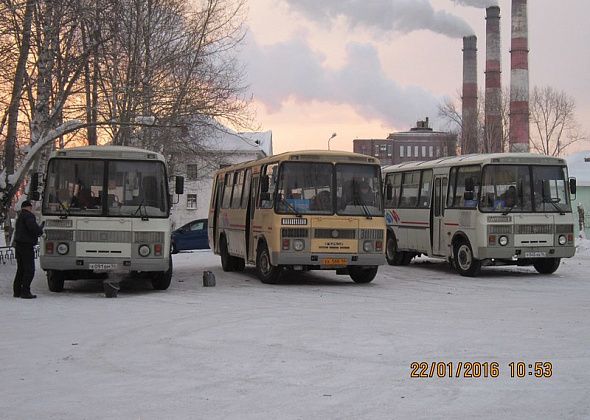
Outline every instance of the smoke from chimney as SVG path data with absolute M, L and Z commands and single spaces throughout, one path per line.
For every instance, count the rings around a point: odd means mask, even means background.
M 501 112 L 502 100 L 501 77 L 501 47 L 500 24 L 500 8 L 497 6 L 493 6 L 486 9 L 486 59 L 485 82 L 485 132 L 484 151 L 490 153 L 503 152 L 503 128 Z
M 509 139 L 511 152 L 529 152 L 529 83 L 528 60 L 528 33 L 527 0 L 512 0 L 512 13 L 511 66 L 510 118 L 510 130 Z
M 462 127 L 461 150 L 462 154 L 478 153 L 477 126 L 477 36 L 468 36 L 463 38 L 463 73 L 462 114 L 463 127 Z

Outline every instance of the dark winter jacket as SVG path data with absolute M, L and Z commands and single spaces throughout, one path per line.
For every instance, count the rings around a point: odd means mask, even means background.
M 15 242 L 24 243 L 35 245 L 38 243 L 38 237 L 42 235 L 43 231 L 42 227 L 37 224 L 34 214 L 24 208 L 20 213 L 16 221 L 15 232 L 15 236 L 14 238 Z

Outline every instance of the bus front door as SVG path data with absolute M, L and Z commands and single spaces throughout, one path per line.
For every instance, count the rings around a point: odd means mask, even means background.
M 246 228 L 246 239 L 247 255 L 246 259 L 250 261 L 256 261 L 256 244 L 257 236 L 255 230 L 257 230 L 254 226 L 254 218 L 256 209 L 258 185 L 259 183 L 259 175 L 252 175 L 252 180 L 250 186 L 250 197 L 248 207 L 247 216 L 248 220 Z
M 431 209 L 432 213 L 431 234 L 432 255 L 444 255 L 444 248 L 445 242 L 443 226 L 444 214 L 444 208 L 446 199 L 447 177 L 445 176 L 435 176 L 434 183 L 434 197 Z

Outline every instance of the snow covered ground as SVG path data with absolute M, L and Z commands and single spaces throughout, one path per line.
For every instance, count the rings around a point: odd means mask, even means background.
M 0 265 L 0 419 L 190 419 L 407 418 L 590 418 L 590 280 L 590 257 L 587 252 L 565 261 L 555 275 L 540 276 L 531 268 L 487 268 L 479 278 L 465 278 L 452 273 L 446 264 L 423 259 L 406 267 L 382 267 L 373 284 L 357 285 L 344 276 L 317 272 L 290 275 L 281 285 L 261 285 L 250 268 L 244 273 L 222 273 L 218 257 L 207 251 L 174 255 L 175 271 L 172 287 L 166 292 L 153 291 L 148 284 L 129 284 L 120 291 L 118 299 L 104 299 L 100 282 L 67 282 L 65 293 L 55 294 L 47 291 L 44 273 L 38 272 L 32 287 L 39 299 L 28 301 L 12 298 L 11 284 L 15 265 Z M 498 378 L 410 378 L 412 361 L 499 362 L 500 374 Z M 510 361 L 548 361 L 554 365 L 551 378 L 510 378 Z M 202 288 L 202 270 L 212 270 L 217 276 L 217 287 Z

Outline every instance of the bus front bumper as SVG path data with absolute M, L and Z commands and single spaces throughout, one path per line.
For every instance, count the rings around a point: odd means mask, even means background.
M 571 246 L 565 246 L 561 247 L 479 247 L 477 258 L 481 260 L 489 259 L 513 260 L 511 261 L 526 260 L 540 258 L 569 258 L 574 256 L 575 252 L 575 247 Z
M 356 254 L 352 255 L 348 254 L 322 254 L 273 252 L 271 256 L 273 265 L 288 266 L 304 266 L 317 269 L 333 269 L 350 266 L 373 266 L 384 265 L 386 262 L 384 254 Z
M 40 256 L 40 265 L 43 270 L 57 270 L 61 271 L 72 270 L 89 270 L 101 272 L 110 271 L 124 272 L 137 271 L 167 271 L 169 266 L 169 259 L 159 258 L 145 258 L 141 259 L 137 258 L 98 258 L 66 257 L 46 256 Z

